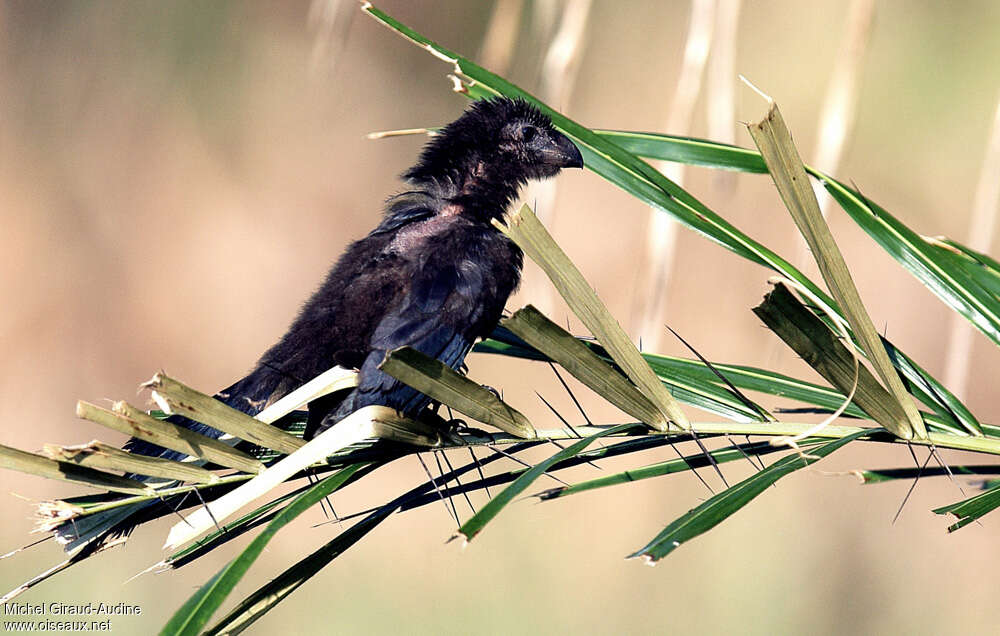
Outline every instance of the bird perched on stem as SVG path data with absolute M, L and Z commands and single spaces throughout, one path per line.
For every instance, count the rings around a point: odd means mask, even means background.
M 230 406 L 252 415 L 334 365 L 359 369 L 358 386 L 345 397 L 326 396 L 310 404 L 306 438 L 311 438 L 363 406 L 385 404 L 412 418 L 428 405 L 431 399 L 378 369 L 388 351 L 407 345 L 458 369 L 477 338 L 488 336 L 498 322 L 506 302 L 519 283 L 523 252 L 491 224 L 502 217 L 527 180 L 553 177 L 563 168 L 583 166 L 580 151 L 537 109 L 523 100 L 499 98 L 477 102 L 429 141 L 416 164 L 402 175 L 410 189 L 389 199 L 382 222 L 366 236 L 348 247 L 279 342 L 266 351 L 250 374 L 215 396 Z M 177 458 L 177 454 L 133 438 L 127 446 L 134 452 Z M 216 438 L 221 433 L 204 425 L 179 418 L 186 426 Z

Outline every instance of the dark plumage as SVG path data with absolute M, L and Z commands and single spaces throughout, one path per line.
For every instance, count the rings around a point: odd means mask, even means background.
M 251 373 L 215 397 L 251 415 L 334 365 L 360 369 L 359 386 L 338 402 L 329 397 L 311 403 L 307 438 L 326 429 L 357 409 L 370 404 L 390 405 L 408 416 L 416 416 L 430 399 L 377 369 L 387 351 L 407 344 L 458 369 L 476 339 L 488 335 L 497 323 L 506 302 L 519 283 L 523 253 L 490 223 L 502 217 L 521 187 L 530 179 L 552 177 L 565 167 L 582 167 L 582 156 L 569 139 L 554 129 L 548 117 L 524 101 L 500 98 L 476 103 L 428 142 L 417 164 L 402 175 L 411 189 L 389 199 L 383 220 L 370 234 L 349 246 L 280 341 L 268 350 Z M 162 449 L 131 439 L 131 450 L 157 455 Z M 217 437 L 219 432 L 185 420 L 187 425 Z

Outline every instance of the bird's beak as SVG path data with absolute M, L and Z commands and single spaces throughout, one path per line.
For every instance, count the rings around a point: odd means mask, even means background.
M 552 141 L 542 152 L 543 157 L 546 164 L 561 168 L 582 168 L 584 164 L 580 151 L 570 139 L 561 133 L 556 133 Z

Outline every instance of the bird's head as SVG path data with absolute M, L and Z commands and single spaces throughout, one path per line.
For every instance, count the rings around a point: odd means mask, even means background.
M 562 168 L 583 167 L 582 154 L 569 138 L 555 129 L 550 119 L 534 106 L 521 99 L 496 98 L 474 102 L 463 115 L 440 131 L 426 146 L 417 165 L 403 176 L 412 181 L 431 181 L 453 185 L 461 197 L 472 196 L 478 199 L 493 197 L 505 207 L 517 194 L 518 188 L 529 180 L 555 176 Z
M 464 117 L 485 120 L 481 130 L 489 130 L 489 140 L 484 139 L 485 147 L 494 149 L 492 153 L 485 153 L 485 164 L 514 171 L 522 170 L 526 179 L 552 177 L 563 168 L 583 168 L 583 160 L 579 150 L 570 139 L 555 129 L 550 119 L 529 103 L 522 100 L 496 99 L 476 104 Z

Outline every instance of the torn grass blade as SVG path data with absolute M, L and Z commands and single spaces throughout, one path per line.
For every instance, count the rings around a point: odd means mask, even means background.
M 47 444 L 43 447 L 43 452 L 50 458 L 102 470 L 115 470 L 135 474 L 186 482 L 209 484 L 217 482 L 220 478 L 210 471 L 191 463 L 183 463 L 158 457 L 149 457 L 128 452 L 95 440 L 87 444 L 70 446 Z
M 147 494 L 153 491 L 141 482 L 72 463 L 53 459 L 2 445 L 0 445 L 0 467 L 46 478 L 84 485 L 90 487 L 128 494 Z
M 268 525 L 247 547 L 241 554 L 224 567 L 198 590 L 173 616 L 163 629 L 162 634 L 195 636 L 201 633 L 211 617 L 259 556 L 267 544 L 281 528 L 340 487 L 365 464 L 355 464 L 342 469 L 311 487 L 282 509 Z
M 577 379 L 623 411 L 652 427 L 662 419 L 658 410 L 629 380 L 603 360 L 586 345 L 547 318 L 533 306 L 529 305 L 502 322 L 503 326 L 560 365 Z
M 403 347 L 388 353 L 379 368 L 391 376 L 420 391 L 431 398 L 475 420 L 502 430 L 523 439 L 533 439 L 537 433 L 526 417 L 487 389 L 455 371 L 440 361 L 430 357 L 410 347 Z
M 313 400 L 331 393 L 357 386 L 357 372 L 339 366 L 335 366 L 268 406 L 254 417 L 267 424 L 272 424 L 289 413 L 304 406 Z
M 537 464 L 520 476 L 511 484 L 492 499 L 458 529 L 458 534 L 464 537 L 466 541 L 471 541 L 502 509 L 527 488 L 553 465 L 580 453 L 596 440 L 604 436 L 617 434 L 636 428 L 639 424 L 630 423 L 609 428 L 579 440 L 547 459 Z
M 629 558 L 645 557 L 650 563 L 654 563 L 670 553 L 682 544 L 711 529 L 739 510 L 781 478 L 795 471 L 810 465 L 870 431 L 861 430 L 810 450 L 807 454 L 791 453 L 770 466 L 739 483 L 717 494 L 671 523 L 646 546 L 629 556 Z
M 830 330 L 827 325 L 810 311 L 782 284 L 778 283 L 765 297 L 764 301 L 752 311 L 807 363 L 844 395 L 854 394 L 853 402 L 873 419 L 888 430 L 895 432 L 891 427 L 906 419 L 901 407 L 888 393 L 865 366 L 857 364 L 854 355 Z
M 882 344 L 851 277 L 845 261 L 822 214 L 800 157 L 776 104 L 771 100 L 768 112 L 762 120 L 748 125 L 750 133 L 758 147 L 784 203 L 806 241 L 833 296 L 837 301 L 859 342 L 891 396 L 899 405 L 904 417 L 881 423 L 896 435 L 906 439 L 914 437 L 926 438 L 926 431 L 915 404 L 903 385 Z
M 984 492 L 970 498 L 942 507 L 933 510 L 934 513 L 942 515 L 951 514 L 957 518 L 957 522 L 947 528 L 949 532 L 953 532 L 978 519 L 1000 506 L 1000 485 L 994 485 Z
M 159 446 L 226 467 L 249 473 L 258 473 L 264 470 L 264 464 L 247 454 L 237 450 L 222 442 L 169 422 L 157 419 L 146 413 L 124 402 L 115 402 L 112 412 L 86 402 L 81 401 L 77 403 L 76 415 L 87 420 Z
M 406 431 L 404 439 L 411 443 L 421 441 L 423 445 L 432 446 L 438 443 L 437 432 L 426 425 L 400 417 L 391 407 L 372 405 L 360 409 L 320 434 L 296 452 L 277 462 L 251 480 L 194 512 L 171 528 L 165 546 L 174 549 L 204 533 L 231 516 L 246 504 L 262 496 L 300 471 L 335 452 L 351 445 L 373 437 L 390 436 L 399 431 Z
M 524 204 L 520 210 L 509 217 L 506 224 L 498 224 L 499 228 L 519 246 L 534 261 L 541 267 L 571 309 L 610 354 L 614 360 L 647 399 L 657 408 L 662 417 L 649 425 L 656 430 L 665 431 L 670 422 L 685 430 L 690 428 L 687 419 L 679 405 L 642 357 L 640 353 L 573 263 L 555 242 L 528 206 Z
M 216 488 L 229 488 L 252 479 L 252 474 L 239 473 L 218 478 L 217 482 L 209 485 L 201 484 L 180 485 L 148 491 L 142 494 L 122 498 L 104 497 L 73 497 L 60 500 L 39 501 L 37 512 L 39 519 L 39 531 L 47 531 L 58 529 L 69 531 L 65 536 L 74 539 L 86 533 L 90 519 L 100 517 L 106 513 L 121 512 L 132 515 L 141 504 L 172 496 L 192 493 L 196 490 L 206 498 L 217 495 Z M 67 522 L 72 522 L 72 527 L 57 528 Z
M 297 438 L 231 407 L 212 397 L 186 386 L 160 371 L 149 381 L 142 386 L 152 390 L 154 399 L 163 410 L 172 414 L 178 414 L 257 445 L 288 455 L 302 447 L 306 443 L 301 439 Z

